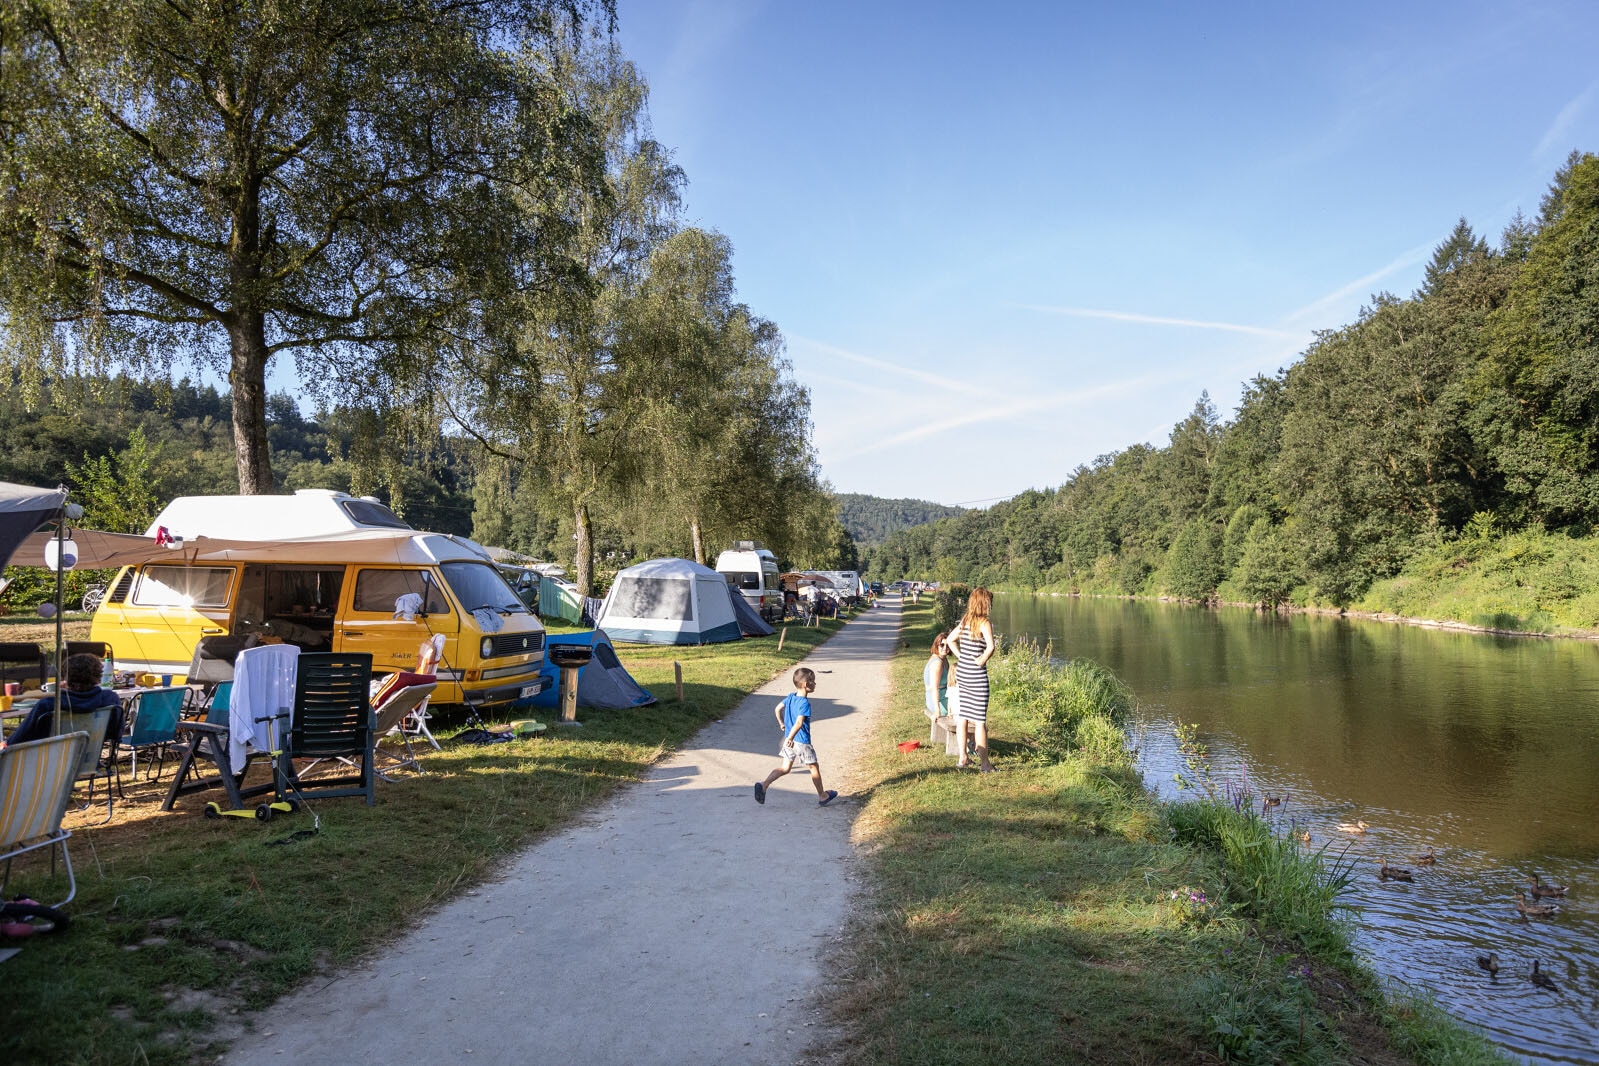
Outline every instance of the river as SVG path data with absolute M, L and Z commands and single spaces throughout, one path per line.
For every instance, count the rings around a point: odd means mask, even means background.
M 1285 803 L 1269 815 L 1286 830 L 1310 830 L 1311 845 L 1354 861 L 1354 881 L 1346 901 L 1358 907 L 1356 948 L 1382 975 L 1433 989 L 1441 1006 L 1531 1062 L 1599 1063 L 1599 644 L 1586 641 L 1503 637 L 1322 616 L 1270 616 L 1237 607 L 1212 610 L 1146 601 L 1007 595 L 994 601 L 995 629 L 1006 639 L 1026 634 L 1053 642 L 1055 656 L 1096 658 L 1129 683 L 1140 702 L 1135 733 L 1145 780 L 1165 797 L 1178 797 L 1173 722 L 1196 723 L 1219 777 L 1247 778 L 1257 795 L 1284 794 Z M 1523 919 L 1516 909 L 1517 893 L 1534 873 L 1570 889 L 1554 917 Z M 1414 884 L 1378 880 L 1382 859 L 1414 872 Z M 1535 987 L 1527 977 L 1535 958 L 1560 987 L 1557 993 Z M 1494 952 L 1502 963 L 1496 978 L 1479 968 L 1476 958 Z M 1360 836 L 1336 829 L 1359 820 L 1369 824 Z M 1435 866 L 1414 861 L 1432 848 Z

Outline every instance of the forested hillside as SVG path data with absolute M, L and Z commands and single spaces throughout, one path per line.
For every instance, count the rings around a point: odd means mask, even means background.
M 1584 550 L 1599 518 L 1599 156 L 1574 154 L 1557 174 L 1533 221 L 1518 216 L 1492 246 L 1462 220 L 1435 251 L 1420 289 L 1407 298 L 1378 294 L 1355 322 L 1320 334 L 1294 366 L 1247 383 L 1237 416 L 1222 423 L 1208 395 L 1200 398 L 1163 447 L 1135 445 L 1080 467 L 1058 488 L 1024 493 L 999 505 L 895 534 L 870 554 L 873 572 L 1124 594 L 1351 605 L 1411 564 L 1432 566 L 1463 551 L 1457 570 L 1488 554 L 1480 546 L 1510 537 L 1532 537 L 1538 559 Z M 1573 625 L 1599 626 L 1599 600 L 1564 570 L 1531 596 L 1534 609 Z
M 960 509 L 922 500 L 906 499 L 887 499 L 864 494 L 836 493 L 840 521 L 858 546 L 866 547 L 880 544 L 896 532 L 962 513 Z

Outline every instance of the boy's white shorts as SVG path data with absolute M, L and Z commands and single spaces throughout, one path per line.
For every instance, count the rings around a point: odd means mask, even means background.
M 779 758 L 786 765 L 792 766 L 796 761 L 807 766 L 818 764 L 818 759 L 813 746 L 809 744 L 796 742 L 791 744 L 784 744 L 780 750 Z

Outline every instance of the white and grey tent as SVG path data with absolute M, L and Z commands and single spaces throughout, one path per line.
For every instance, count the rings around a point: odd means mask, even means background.
M 727 585 L 728 592 L 742 635 L 746 637 L 758 637 L 769 636 L 775 633 L 775 629 L 767 623 L 745 597 L 731 585 Z
M 694 645 L 739 640 L 742 634 L 722 575 L 707 567 L 683 559 L 667 558 L 646 561 L 618 572 L 596 621 L 596 628 L 603 628 L 615 641 L 636 643 Z
M 578 670 L 578 706 L 586 708 L 622 709 L 645 706 L 656 702 L 655 697 L 636 682 L 619 660 L 607 634 L 602 629 L 588 632 L 570 633 L 548 636 L 547 648 L 563 644 L 587 645 L 593 648 L 593 658 Z M 555 709 L 559 703 L 559 668 L 547 658 L 543 671 L 549 679 L 543 691 L 528 701 L 517 705 Z

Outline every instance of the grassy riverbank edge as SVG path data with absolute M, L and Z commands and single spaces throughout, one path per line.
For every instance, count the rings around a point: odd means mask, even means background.
M 542 737 L 481 747 L 444 743 L 441 753 L 419 746 L 426 775 L 402 771 L 379 785 L 376 807 L 351 799 L 310 802 L 323 823 L 319 834 L 297 839 L 292 834 L 311 827 L 310 810 L 263 823 L 239 819 L 205 820 L 200 813 L 208 792 L 180 799 L 174 812 L 158 811 L 167 782 L 131 784 L 108 824 L 103 801 L 89 811 L 68 810 L 78 898 L 66 908 L 73 925 L 61 933 L 6 943 L 24 949 L 3 964 L 6 993 L 0 1000 L 0 1061 L 20 1064 L 179 1064 L 214 1061 L 259 1009 L 311 977 L 335 973 L 415 928 L 430 910 L 494 876 L 508 856 L 573 822 L 836 633 L 845 622 L 825 619 L 816 627 L 789 626 L 779 653 L 777 637 L 701 647 L 622 647 L 619 654 L 633 676 L 661 700 L 654 706 L 624 711 L 583 710 L 581 729 L 552 729 Z M 46 902 L 62 898 L 66 884 L 42 852 L 16 862 L 8 895 L 23 892 Z M 683 702 L 674 697 L 674 661 L 683 665 Z
M 1384 986 L 1349 950 L 1348 930 L 1327 906 L 1327 890 L 1297 896 L 1309 872 L 1320 885 L 1337 876 L 1291 844 L 1247 839 L 1264 825 L 1225 806 L 1209 812 L 1210 822 L 1242 835 L 1243 853 L 1271 853 L 1291 874 L 1241 868 L 1225 848 L 1206 845 L 1151 796 L 1126 758 L 1041 758 L 1017 717 L 997 697 L 990 710 L 999 774 L 958 771 L 940 749 L 900 753 L 897 742 L 927 735 L 920 672 L 932 634 L 930 605 L 906 608 L 901 650 L 892 664 L 891 698 L 871 751 L 862 755 L 863 810 L 855 825 L 856 842 L 868 859 L 872 889 L 848 936 L 830 1006 L 844 1036 L 825 1052 L 839 1066 L 873 1063 L 1244 1062 L 1504 1063 L 1510 1061 L 1479 1035 L 1436 1009 L 1424 992 Z

